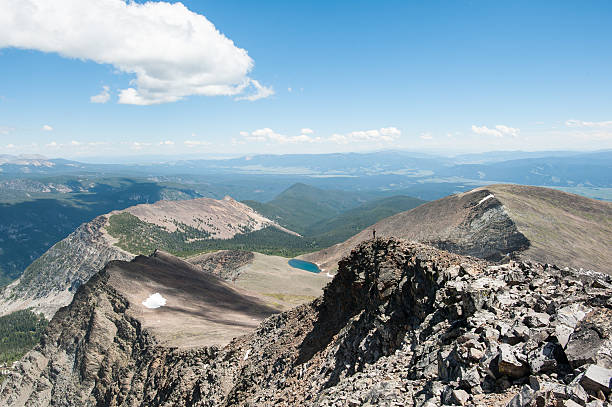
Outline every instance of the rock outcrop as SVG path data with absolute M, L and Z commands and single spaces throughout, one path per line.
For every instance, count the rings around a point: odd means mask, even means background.
M 467 405 L 486 406 L 602 406 L 609 402 L 612 361 L 612 278 L 603 274 L 528 262 L 511 262 L 499 265 L 400 240 L 378 239 L 362 243 L 340 262 L 338 274 L 316 301 L 265 319 L 255 330 L 226 344 L 186 349 L 160 344 L 154 333 L 130 314 L 134 304 L 107 283 L 102 272 L 80 288 L 72 303 L 55 315 L 41 344 L 28 354 L 1 386 L 0 404 L 42 406 L 50 405 L 211 406 L 357 406 L 361 405 L 406 406 Z

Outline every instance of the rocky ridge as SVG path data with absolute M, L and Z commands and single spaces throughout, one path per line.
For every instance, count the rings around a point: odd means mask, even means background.
M 104 228 L 108 221 L 108 215 L 102 215 L 87 223 L 83 224 L 67 237 L 53 246 L 29 266 L 21 277 L 0 292 L 0 315 L 5 315 L 18 310 L 31 308 L 36 312 L 43 312 L 48 319 L 62 306 L 68 305 L 77 289 L 93 275 L 103 268 L 111 260 L 132 260 L 135 256 L 115 246 L 114 239 L 105 232 Z
M 604 406 L 609 404 L 612 378 L 612 279 L 604 274 L 530 262 L 511 262 L 499 265 L 396 239 L 379 239 L 363 242 L 339 263 L 339 272 L 318 300 L 266 319 L 256 330 L 222 347 L 214 346 L 185 350 L 159 345 L 154 336 L 128 315 L 132 304 L 105 283 L 101 272 L 80 288 L 72 303 L 55 315 L 41 344 L 21 361 L 0 388 L 0 403 L 5 405 L 56 406 L 81 405 L 186 406 L 294 406 L 354 406 L 365 405 L 400 406 L 474 405 L 479 406 Z
M 182 227 L 198 229 L 212 238 L 228 239 L 236 235 L 263 229 L 270 226 L 278 228 L 287 233 L 296 234 L 279 226 L 256 212 L 249 207 L 226 196 L 222 201 L 206 198 L 178 201 L 160 201 L 153 204 L 141 204 L 126 209 L 99 216 L 90 222 L 83 224 L 67 237 L 53 246 L 27 268 L 19 279 L 0 291 L 0 316 L 23 309 L 31 308 L 35 312 L 43 312 L 48 319 L 61 307 L 69 304 L 77 288 L 112 260 L 132 260 L 137 253 L 131 253 L 117 246 L 117 239 L 108 234 L 109 221 L 112 216 L 122 213 L 129 213 L 166 230 L 175 230 Z

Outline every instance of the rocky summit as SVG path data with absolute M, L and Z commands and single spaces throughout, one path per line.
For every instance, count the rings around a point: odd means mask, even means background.
M 40 345 L 25 356 L 1 385 L 0 404 L 10 406 L 235 406 L 428 406 L 451 405 L 504 406 L 607 406 L 611 400 L 612 360 L 612 279 L 606 274 L 526 261 L 494 264 L 478 259 L 452 254 L 424 245 L 393 239 L 379 239 L 363 242 L 340 262 L 338 273 L 317 300 L 282 313 L 269 316 L 256 328 L 226 344 L 184 348 L 161 343 L 153 330 L 146 329 L 132 309 L 137 305 L 109 284 L 102 271 L 80 287 L 71 304 L 55 314 Z

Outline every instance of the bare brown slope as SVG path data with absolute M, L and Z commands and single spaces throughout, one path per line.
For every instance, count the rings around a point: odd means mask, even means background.
M 157 225 L 172 233 L 183 225 L 210 233 L 211 238 L 229 239 L 238 234 L 259 230 L 269 226 L 273 226 L 287 233 L 297 235 L 296 233 L 281 227 L 274 222 L 261 215 L 248 206 L 226 196 L 222 201 L 209 198 L 202 198 L 178 201 L 159 201 L 153 204 L 141 204 L 114 213 L 128 212 L 145 222 Z
M 314 262 L 326 269 L 335 269 L 337 262 L 359 243 L 370 238 L 374 228 L 378 237 L 396 237 L 428 243 L 434 246 L 457 253 L 498 261 L 508 254 L 514 257 L 530 258 L 537 261 L 571 265 L 577 267 L 591 268 L 611 273 L 612 253 L 608 246 L 612 238 L 612 204 L 546 188 L 511 185 L 493 185 L 454 195 L 422 205 L 412 210 L 395 215 L 381 221 L 344 242 L 321 251 L 303 256 L 306 260 Z
M 590 199 L 585 197 L 547 188 L 515 185 L 494 185 L 487 188 L 501 201 L 520 232 L 531 242 L 529 248 L 521 253 L 520 257 L 546 263 L 565 264 L 570 266 L 588 268 L 612 274 L 612 203 Z
M 159 251 L 149 257 L 138 256 L 132 262 L 116 261 L 109 263 L 104 272 L 108 277 L 107 284 L 129 301 L 128 314 L 138 320 L 143 327 L 151 331 L 161 345 L 183 348 L 199 346 L 224 345 L 232 339 L 253 329 L 266 317 L 279 311 L 265 305 L 259 298 L 244 290 L 232 286 L 213 275 L 203 272 L 201 268 L 190 264 L 166 253 Z M 166 301 L 165 305 L 152 309 L 142 304 L 149 296 L 158 292 Z

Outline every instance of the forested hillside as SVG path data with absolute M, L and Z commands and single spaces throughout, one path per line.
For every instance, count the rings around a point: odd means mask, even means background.
M 7 364 L 19 359 L 37 343 L 47 324 L 47 320 L 41 315 L 37 315 L 29 310 L 21 310 L 5 316 L 0 317 L 0 365 Z
M 321 248 L 327 247 L 345 240 L 382 219 L 400 212 L 407 211 L 426 202 L 416 198 L 401 195 L 382 198 L 373 192 L 350 192 L 321 189 L 303 184 L 295 184 L 268 203 L 264 203 L 253 201 L 243 201 L 248 205 L 263 215 L 278 222 L 282 226 L 300 233 L 307 240 L 312 242 L 309 246 Z

